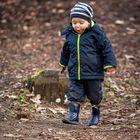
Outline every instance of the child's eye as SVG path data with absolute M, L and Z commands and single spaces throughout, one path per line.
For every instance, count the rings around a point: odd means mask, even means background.
M 80 24 L 84 24 L 84 22 L 80 22 Z
M 72 22 L 72 24 L 76 24 L 76 22 Z

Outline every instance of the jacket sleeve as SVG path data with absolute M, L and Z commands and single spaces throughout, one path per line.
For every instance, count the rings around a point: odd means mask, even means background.
M 112 47 L 111 41 L 109 40 L 105 34 L 103 36 L 103 46 L 104 44 L 102 52 L 104 60 L 104 68 L 108 66 L 111 66 L 116 67 L 117 63 L 113 48 Z
M 117 64 L 116 59 L 112 46 L 111 42 L 104 31 L 102 30 L 101 32 L 99 42 L 101 43 L 99 43 L 101 48 L 101 52 L 103 57 L 104 65 L 104 69 L 108 68 L 109 67 L 116 67 Z
M 70 53 L 67 41 L 65 41 L 61 52 L 60 60 L 60 64 L 62 67 L 66 67 L 68 65 L 69 57 Z

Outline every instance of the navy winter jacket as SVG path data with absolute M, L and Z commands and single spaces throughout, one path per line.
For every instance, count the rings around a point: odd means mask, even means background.
M 104 69 L 108 66 L 116 67 L 116 60 L 112 47 L 110 40 L 107 37 L 105 33 L 98 24 L 94 21 L 92 21 L 90 26 L 81 34 L 77 34 L 73 29 L 71 23 L 67 26 L 67 28 L 61 31 L 61 35 L 65 35 L 66 40 L 65 40 L 61 54 L 60 61 L 60 65 L 66 67 L 64 66 L 68 66 L 69 79 L 71 80 L 100 79 L 104 79 Z

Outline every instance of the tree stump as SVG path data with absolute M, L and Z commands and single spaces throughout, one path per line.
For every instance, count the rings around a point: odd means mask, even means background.
M 35 72 L 35 73 L 29 76 L 28 77 L 26 81 L 26 86 L 29 91 L 34 93 L 35 95 L 39 94 L 41 95 L 41 99 L 45 100 L 49 102 L 55 102 L 59 101 L 62 105 L 63 104 L 66 98 L 66 96 L 68 88 L 68 79 L 66 75 L 66 73 L 62 74 L 57 70 L 43 70 L 41 71 Z

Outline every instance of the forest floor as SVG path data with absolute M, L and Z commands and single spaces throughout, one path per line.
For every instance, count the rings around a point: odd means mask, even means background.
M 94 19 L 99 22 L 104 29 L 111 40 L 118 62 L 117 74 L 111 77 L 106 76 L 104 84 L 105 86 L 105 91 L 103 100 L 101 104 L 101 119 L 99 125 L 95 127 L 89 127 L 85 125 L 90 114 L 90 107 L 87 102 L 85 106 L 81 111 L 80 116 L 80 125 L 74 125 L 62 124 L 61 119 L 67 114 L 67 108 L 56 103 L 47 103 L 46 101 L 42 101 L 38 105 L 27 101 L 22 94 L 25 90 L 23 87 L 22 82 L 25 77 L 35 71 L 42 69 L 59 69 L 59 59 L 62 46 L 64 39 L 57 35 L 59 30 L 65 27 L 69 20 L 69 11 L 77 0 L 65 1 L 67 0 L 35 0 L 31 1 L 27 0 L 1 0 L 0 3 L 0 139 L 3 140 L 81 140 L 140 140 L 140 56 L 140 20 L 139 16 L 140 6 L 140 0 L 119 0 L 115 1 L 111 0 L 96 1 L 85 0 L 92 5 L 95 13 Z

